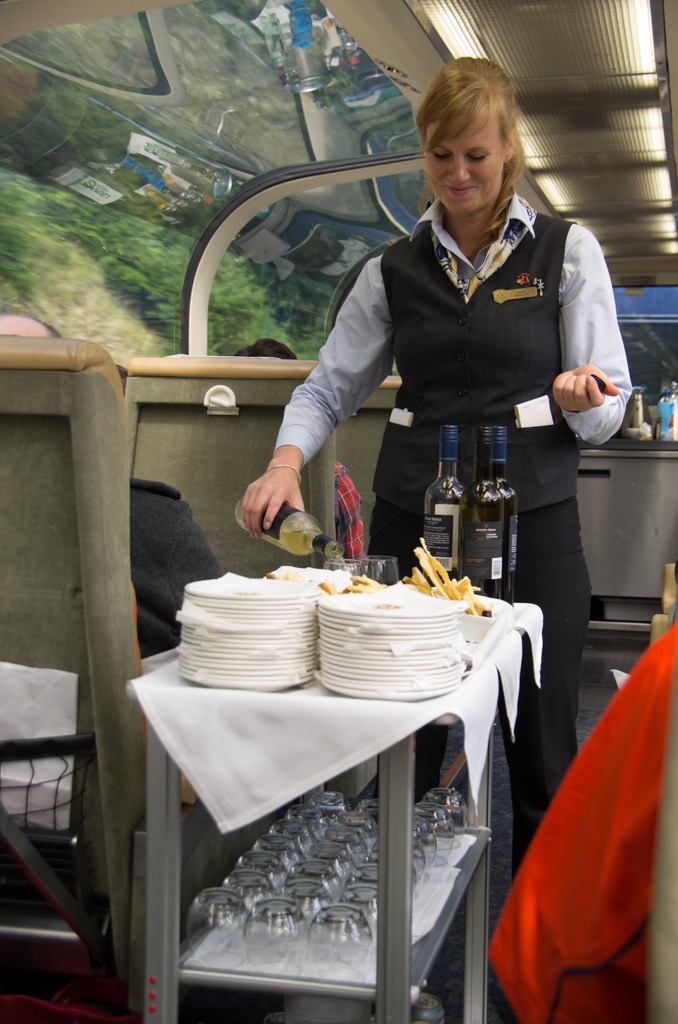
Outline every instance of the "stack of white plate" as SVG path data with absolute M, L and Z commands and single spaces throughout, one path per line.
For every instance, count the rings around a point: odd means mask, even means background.
M 416 701 L 448 693 L 460 684 L 465 667 L 459 651 L 464 646 L 458 620 L 467 607 L 464 603 L 436 599 L 419 594 L 404 586 L 396 585 L 376 593 L 350 594 L 322 597 L 318 603 L 320 668 L 317 676 L 326 688 L 347 696 L 387 700 Z
M 254 690 L 269 692 L 306 684 L 312 680 L 317 666 L 317 612 L 318 588 L 314 584 L 280 580 L 252 579 L 231 574 L 218 579 L 194 582 L 185 586 L 183 606 L 177 616 L 181 624 L 181 641 L 179 647 L 179 666 L 182 677 L 205 686 Z

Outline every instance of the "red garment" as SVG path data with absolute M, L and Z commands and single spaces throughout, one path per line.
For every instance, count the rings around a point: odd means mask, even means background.
M 648 917 L 652 898 L 652 873 L 658 808 L 662 789 L 663 769 L 678 629 L 676 625 L 647 649 L 604 713 L 564 779 L 529 848 L 514 881 L 490 945 L 490 959 L 520 1024 L 641 1024 L 645 1019 L 645 991 Z
M 361 498 L 345 466 L 337 462 L 335 466 L 335 520 L 337 540 L 344 546 L 344 558 L 357 558 L 364 554 L 364 532 L 361 508 Z

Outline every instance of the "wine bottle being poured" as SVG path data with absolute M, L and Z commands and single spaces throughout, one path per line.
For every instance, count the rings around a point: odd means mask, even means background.
M 284 549 L 293 555 L 302 556 L 316 552 L 326 558 L 340 558 L 343 554 L 343 545 L 322 533 L 320 525 L 316 519 L 307 512 L 295 508 L 284 502 L 267 530 L 262 530 L 262 538 Z M 235 508 L 235 519 L 242 528 L 246 529 L 242 516 L 242 498 Z

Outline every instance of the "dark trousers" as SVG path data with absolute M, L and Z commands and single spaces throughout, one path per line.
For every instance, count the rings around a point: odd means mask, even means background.
M 537 604 L 544 611 L 543 651 L 540 689 L 534 684 L 529 641 L 525 640 L 514 743 L 510 738 L 503 702 L 500 698 L 500 717 L 510 778 L 513 809 L 513 865 L 515 871 L 562 778 L 577 752 L 576 724 L 580 668 L 590 612 L 590 583 L 581 543 L 579 519 L 576 498 L 519 514 L 515 601 Z M 413 553 L 423 534 L 423 516 L 407 513 L 377 497 L 371 522 L 369 553 L 393 554 L 398 557 L 401 577 L 409 574 L 417 561 Z M 417 733 L 415 763 L 415 799 L 420 799 L 426 789 L 438 784 L 446 746 L 447 728 L 429 725 Z

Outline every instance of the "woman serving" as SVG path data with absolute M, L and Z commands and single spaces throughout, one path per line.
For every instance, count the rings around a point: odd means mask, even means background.
M 514 744 L 504 730 L 514 809 L 514 868 L 519 862 L 577 748 L 576 723 L 580 664 L 590 611 L 590 582 L 581 544 L 577 499 L 578 439 L 599 444 L 610 438 L 621 424 L 631 384 L 608 271 L 598 242 L 586 228 L 536 213 L 513 189 L 525 165 L 514 88 L 502 69 L 487 59 L 461 58 L 438 71 L 416 113 L 428 180 L 434 199 L 411 233 L 364 266 L 308 379 L 292 393 L 268 468 L 246 491 L 242 516 L 253 537 L 259 537 L 284 501 L 302 508 L 298 472 L 338 425 L 358 409 L 396 365 L 402 382 L 382 443 L 374 479 L 376 499 L 370 527 L 369 552 L 397 554 L 402 574 L 408 574 L 423 530 L 424 492 L 436 473 L 439 425 L 454 422 L 459 430 L 458 476 L 464 485 L 472 480 L 475 430 L 480 425 L 506 425 L 508 430 L 508 476 L 519 497 L 518 553 L 515 580 L 516 601 L 539 604 L 545 617 L 541 689 L 526 680 L 521 686 Z M 438 782 L 447 736 L 445 727 L 429 726 L 417 734 L 415 798 Z

